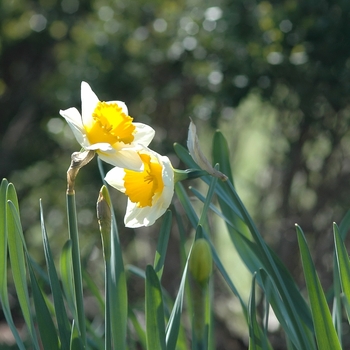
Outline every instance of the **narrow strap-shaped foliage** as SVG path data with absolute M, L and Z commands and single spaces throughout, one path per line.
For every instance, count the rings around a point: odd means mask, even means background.
M 227 142 L 225 138 L 221 132 L 215 132 L 213 140 L 213 145 L 214 145 L 212 149 L 214 162 L 219 164 L 220 166 L 220 171 L 228 177 L 232 184 L 234 183 L 232 173 L 231 166 L 229 159 L 229 148 Z
M 255 298 L 255 290 L 256 274 L 253 274 L 252 285 L 248 306 L 248 314 L 249 336 L 249 350 L 269 350 L 272 348 L 268 344 L 268 340 L 264 336 L 261 331 L 261 329 L 257 321 L 257 314 Z
M 145 300 L 146 308 L 145 306 L 146 314 L 146 335 L 147 349 L 151 350 L 155 349 L 164 350 L 166 349 L 165 334 L 165 326 L 164 311 L 161 288 L 159 280 L 155 271 L 151 265 L 146 266 L 146 291 Z
M 181 322 L 181 316 L 183 307 L 184 295 L 185 291 L 186 279 L 188 264 L 186 263 L 181 280 L 179 288 L 172 311 L 169 318 L 166 328 L 166 350 L 175 350 L 178 345 L 178 338 L 180 330 Z
M 111 231 L 111 247 L 110 272 L 107 276 L 109 281 L 107 286 L 109 295 L 106 303 L 110 308 L 111 332 L 115 349 L 121 350 L 126 349 L 127 316 L 128 310 L 128 303 L 126 279 L 122 255 L 122 251 L 118 235 L 117 227 L 114 215 L 113 216 L 113 223 Z
M 34 325 L 33 315 L 31 313 L 28 288 L 27 282 L 25 258 L 24 254 L 25 246 L 22 229 L 19 217 L 17 196 L 16 196 L 14 187 L 10 184 L 8 188 L 8 198 L 14 199 L 14 203 L 12 200 L 8 200 L 7 217 L 8 239 L 8 244 L 11 267 L 14 282 L 17 295 L 25 322 L 26 322 L 33 345 L 35 349 L 39 349 L 39 346 Z
M 48 272 L 55 310 L 55 315 L 57 319 L 57 324 L 61 342 L 63 347 L 68 349 L 70 340 L 70 326 L 64 303 L 63 298 L 62 292 L 56 269 L 50 247 L 45 226 L 44 219 L 43 210 L 41 200 L 40 203 L 40 215 L 42 235 L 43 240 L 46 263 L 48 270 Z
M 232 211 L 230 217 L 226 217 L 219 208 L 212 203 L 210 203 L 209 207 L 215 214 L 225 221 L 225 222 L 233 227 L 234 227 L 234 224 L 232 222 L 232 217 L 233 219 Z M 200 193 L 197 189 L 191 186 L 190 188 L 189 186 L 190 191 L 202 202 L 204 203 L 206 199 L 206 197 Z M 238 222 L 235 220 L 240 220 L 243 225 L 244 223 L 243 218 L 241 217 L 239 213 L 235 212 L 234 211 L 235 222 Z
M 225 182 L 218 182 L 218 189 L 217 194 L 224 216 L 231 219 L 236 216 L 239 219 L 244 219 L 257 242 L 258 246 L 244 238 L 245 234 L 237 235 L 237 228 L 229 228 L 230 235 L 240 255 L 252 272 L 252 273 L 263 266 L 277 279 L 278 287 L 284 297 L 284 302 L 279 304 L 274 303 L 286 311 L 281 310 L 282 314 L 287 315 L 289 320 L 286 324 L 289 327 L 285 330 L 291 333 L 293 340 L 297 341 L 298 347 L 313 349 L 313 344 L 312 340 L 303 327 L 303 323 L 300 323 L 300 316 L 303 317 L 305 324 L 307 324 L 312 328 L 311 318 L 306 304 L 288 273 L 285 275 L 285 269 L 276 256 L 271 251 L 262 240 L 248 214 L 238 197 L 229 181 Z M 228 156 L 224 157 L 221 153 L 219 161 L 224 162 L 224 164 L 220 164 L 221 168 L 225 167 L 225 163 L 229 164 Z M 189 154 L 181 150 L 183 156 L 188 161 Z M 243 231 L 245 226 L 240 225 L 238 229 Z M 207 183 L 206 176 L 202 178 Z M 237 220 L 233 223 L 237 226 Z M 236 213 L 239 207 L 239 214 Z M 298 312 L 293 308 L 297 307 Z M 217 163 L 217 158 L 213 160 Z M 225 174 L 230 177 L 229 173 Z M 191 218 L 191 222 L 195 221 Z M 292 325 L 292 329 L 288 328 Z
M 298 342 L 297 346 L 304 349 L 313 349 L 313 344 L 312 340 L 305 332 L 303 326 L 300 322 L 300 315 L 305 315 L 305 311 L 307 308 L 305 303 L 304 310 L 298 310 L 297 306 L 302 304 L 302 296 L 296 292 L 296 288 L 294 288 L 294 295 L 292 296 L 285 283 L 285 278 L 281 272 L 277 262 L 276 261 L 276 257 L 271 251 L 261 236 L 247 210 L 242 202 L 230 180 L 219 183 L 219 186 L 225 189 L 231 200 L 232 204 L 229 205 L 221 200 L 218 192 L 219 202 L 225 216 L 230 212 L 232 207 L 238 208 L 244 220 L 245 224 L 248 228 L 253 239 L 257 245 L 263 263 L 263 267 L 274 280 L 284 302 L 284 306 L 289 316 L 289 324 L 294 328 L 297 335 Z M 229 158 L 229 154 L 223 154 L 222 152 L 219 161 L 223 162 L 219 165 L 225 169 L 229 169 L 230 160 Z M 220 148 L 222 144 L 221 140 L 224 136 L 214 138 L 213 149 Z M 308 319 L 304 320 L 305 324 L 309 324 Z M 241 255 L 243 261 L 245 257 Z M 218 160 L 214 159 L 215 163 Z M 217 133 L 221 134 L 218 130 Z
M 83 272 L 83 280 L 86 286 L 89 291 L 95 298 L 99 307 L 102 314 L 105 308 L 105 303 L 104 296 L 102 295 L 98 285 L 96 283 L 90 275 L 85 269 Z
M 85 317 L 83 297 L 83 291 L 82 278 L 80 254 L 78 230 L 76 208 L 75 198 L 75 194 L 66 193 L 67 210 L 68 222 L 69 236 L 72 242 L 72 261 L 73 275 L 75 298 L 76 303 L 77 317 L 75 325 L 79 330 L 81 337 L 81 342 L 86 349 L 86 332 Z
M 342 220 L 339 227 L 339 231 L 341 236 L 343 240 L 344 241 L 350 229 L 350 210 L 348 210 Z
M 330 350 L 328 349 L 336 350 L 341 348 L 332 320 L 326 299 L 314 266 L 302 229 L 297 224 L 296 228 L 299 246 L 302 261 L 303 269 L 307 287 L 315 330 L 316 339 L 319 350 Z
M 204 234 L 212 248 L 213 259 L 215 264 L 218 268 L 224 279 L 230 288 L 233 292 L 239 299 L 242 306 L 244 315 L 247 316 L 247 307 L 242 299 L 239 294 L 237 289 L 234 285 L 223 265 L 213 245 L 208 236 L 204 230 Z M 187 195 L 185 190 L 181 184 L 177 183 L 175 186 L 175 190 L 176 194 L 186 213 L 193 227 L 196 228 L 199 220 L 195 211 Z
M 218 178 L 214 177 L 212 177 L 208 190 L 206 197 L 206 200 L 204 201 L 204 205 L 201 211 L 201 214 L 199 220 L 198 225 L 205 226 L 205 225 L 207 222 L 208 216 L 208 212 L 212 198 L 215 192 L 216 185 L 218 180 Z
M 340 342 L 342 345 L 343 325 L 343 319 L 342 296 L 342 273 L 346 272 L 346 259 L 344 262 L 344 258 L 343 254 L 345 253 L 347 259 L 348 259 L 339 228 L 334 222 L 333 225 L 333 230 L 334 234 L 335 248 L 333 260 L 333 292 L 334 296 L 333 298 L 332 319 Z M 350 277 L 350 271 L 346 277 L 345 285 L 347 283 Z M 341 274 L 339 261 L 344 264 Z M 338 249 L 340 250 L 339 255 L 338 253 Z M 345 266 L 345 271 L 343 270 Z M 345 295 L 344 293 L 345 298 L 347 298 Z
M 77 314 L 75 294 L 74 287 L 73 279 L 72 260 L 72 241 L 68 240 L 63 246 L 60 258 L 60 269 L 62 285 L 66 300 L 70 311 L 73 316 L 73 319 L 77 319 Z
M 169 209 L 163 217 L 162 221 L 162 225 L 160 231 L 158 241 L 155 257 L 154 264 L 154 269 L 156 272 L 159 279 L 161 280 L 162 275 L 163 271 L 166 254 L 168 243 L 169 238 L 171 230 L 172 220 L 172 213 Z
M 340 282 L 342 290 L 348 301 L 350 304 L 350 262 L 349 257 L 339 231 L 338 226 L 334 223 L 333 227 L 335 246 L 336 258 L 338 269 Z
M 283 303 L 284 303 L 274 282 L 264 269 L 257 270 L 256 279 L 261 287 L 265 294 L 267 303 L 271 305 L 274 311 L 276 316 L 280 323 L 282 327 L 286 332 L 287 342 L 291 342 L 287 348 L 297 348 L 292 345 L 298 343 L 297 333 L 293 327 L 289 327 L 290 317 L 287 312 L 287 310 L 283 307 Z M 304 328 L 304 331 L 311 337 L 312 333 L 307 326 L 303 324 L 302 319 L 300 319 L 301 324 Z M 267 324 L 264 329 L 266 333 Z
M 179 158 L 185 163 L 188 167 L 196 169 L 200 169 L 189 154 L 188 152 L 182 145 L 175 143 L 174 145 L 174 149 Z M 229 196 L 226 190 L 221 186 L 217 186 L 216 188 L 216 192 L 219 197 L 227 204 L 230 205 L 231 209 L 236 215 L 240 215 L 240 211 L 232 201 Z M 209 176 L 202 176 L 201 178 L 205 183 L 209 185 L 212 180 L 212 177 L 208 175 Z M 214 160 L 215 163 L 219 163 L 220 167 L 224 167 L 226 166 L 215 159 Z M 230 179 L 233 176 L 229 174 L 224 174 Z M 222 180 L 217 183 L 222 184 Z M 228 169 L 227 166 L 226 169 Z
M 79 329 L 76 324 L 75 320 L 73 320 L 71 333 L 70 346 L 69 350 L 84 350 L 84 346 L 82 342 L 80 333 Z
M 147 347 L 146 336 L 146 334 L 140 323 L 135 314 L 130 308 L 128 313 L 129 317 L 129 319 L 131 322 L 133 326 L 138 337 L 138 339 L 144 349 Z
M 2 308 L 6 321 L 9 326 L 18 346 L 20 350 L 25 350 L 25 347 L 15 326 L 12 316 L 8 297 L 7 278 L 8 243 L 7 216 L 7 191 L 9 183 L 6 179 L 3 179 L 0 186 L 0 297 Z
M 238 218 L 242 218 L 252 234 L 257 245 L 256 249 L 259 253 L 260 259 L 253 258 L 254 254 L 246 250 L 248 244 L 242 244 L 241 240 L 237 239 L 236 230 L 229 229 L 230 235 L 234 242 L 238 251 L 245 262 L 249 259 L 251 263 L 259 262 L 259 265 L 251 266 L 252 273 L 263 266 L 276 281 L 279 290 L 282 296 L 284 301 L 281 305 L 285 309 L 289 319 L 288 325 L 292 327 L 296 333 L 297 344 L 299 348 L 309 349 L 313 349 L 313 341 L 303 327 L 304 323 L 312 327 L 311 318 L 306 304 L 288 273 L 286 278 L 289 285 L 285 284 L 285 277 L 281 268 L 282 265 L 271 251 L 262 239 L 249 215 L 236 192 L 230 181 L 223 182 L 219 181 L 216 191 L 224 216 L 232 218 L 236 214 Z M 177 146 L 176 151 L 180 158 L 191 166 L 193 166 L 193 162 L 187 152 Z M 220 161 L 221 168 L 229 169 L 230 160 L 227 154 L 220 153 L 220 159 L 214 159 L 215 162 Z M 300 324 L 300 316 L 304 318 L 304 322 Z M 202 177 L 203 181 L 208 182 L 207 177 Z M 215 145 L 215 138 L 213 148 L 221 148 Z M 244 230 L 244 226 L 237 229 Z M 230 178 L 230 173 L 225 173 Z M 221 139 L 217 136 L 216 140 Z M 292 289 L 293 295 L 290 294 Z M 237 248 L 237 241 L 239 245 Z
M 28 261 L 28 263 L 32 292 L 35 308 L 38 327 L 40 334 L 40 338 L 44 349 L 56 350 L 60 349 L 60 343 L 57 334 L 56 329 L 47 306 L 36 278 L 32 267 Z

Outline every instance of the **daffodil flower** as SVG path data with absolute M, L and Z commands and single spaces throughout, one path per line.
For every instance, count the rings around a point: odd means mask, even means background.
M 168 157 L 163 156 L 145 147 L 143 150 L 138 152 L 143 164 L 143 171 L 136 171 L 115 167 L 107 173 L 105 179 L 110 185 L 128 196 L 128 200 L 126 212 L 124 220 L 126 227 L 135 228 L 143 226 L 151 226 L 166 211 L 170 204 L 174 193 L 174 170 Z
M 86 150 L 95 150 L 101 159 L 115 166 L 136 170 L 140 170 L 142 166 L 142 161 L 136 151 L 143 146 L 148 146 L 152 140 L 155 133 L 154 129 L 147 125 L 140 123 L 134 123 L 133 118 L 128 115 L 128 109 L 124 102 L 118 101 L 112 101 L 104 102 L 100 101 L 87 82 L 82 82 L 81 89 L 82 114 L 75 107 L 65 110 L 61 110 L 60 114 L 64 117 L 71 128 L 79 144 Z

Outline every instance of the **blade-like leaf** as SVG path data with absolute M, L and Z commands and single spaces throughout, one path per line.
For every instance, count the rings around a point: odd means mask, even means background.
M 316 341 L 320 350 L 327 350 L 332 349 L 336 350 L 341 348 L 332 320 L 328 305 L 317 274 L 303 233 L 300 227 L 296 226 L 298 240 L 301 256 L 304 274 L 311 306 L 312 315 L 315 329 Z
M 8 200 L 7 215 L 8 239 L 9 255 L 10 257 L 11 269 L 17 295 L 24 319 L 28 328 L 33 344 L 36 349 L 39 349 L 33 318 L 31 313 L 28 289 L 26 274 L 26 268 L 24 252 L 25 246 L 22 229 L 19 217 L 17 196 L 16 196 L 14 187 L 10 184 L 8 188 L 8 198 L 12 198 L 16 201 Z
M 32 291 L 36 313 L 36 317 L 40 334 L 40 336 L 44 349 L 56 350 L 60 349 L 59 342 L 55 326 L 51 317 L 50 313 L 46 304 L 34 273 L 33 269 L 28 261 L 28 263 L 31 283 Z
M 84 305 L 83 295 L 82 274 L 79 241 L 77 218 L 75 197 L 75 193 L 67 193 L 66 196 L 67 213 L 68 223 L 69 236 L 71 240 L 72 248 L 72 260 L 73 278 L 74 288 L 75 302 L 77 314 L 76 322 L 75 326 L 78 327 L 81 334 L 81 339 L 82 343 L 86 348 L 86 327 Z
M 238 208 L 244 221 L 245 227 L 237 226 L 237 230 L 243 234 L 249 228 L 249 233 L 256 244 L 256 248 L 259 253 L 262 265 L 258 266 L 253 272 L 263 267 L 273 280 L 283 300 L 283 307 L 289 316 L 290 321 L 289 325 L 297 335 L 298 342 L 297 347 L 305 349 L 313 349 L 313 340 L 305 333 L 304 324 L 308 325 L 312 328 L 310 324 L 310 317 L 307 306 L 302 296 L 296 287 L 294 281 L 290 278 L 290 274 L 284 275 L 282 265 L 277 257 L 269 248 L 263 239 L 230 180 L 223 182 L 219 182 L 218 185 L 226 193 L 224 202 L 222 198 L 221 192 L 217 192 L 219 203 L 225 217 L 230 217 L 235 212 L 231 208 Z M 227 225 L 231 238 L 235 245 L 243 261 L 246 261 L 248 255 L 252 255 L 252 252 L 242 254 L 240 247 L 237 243 L 241 243 L 236 238 L 235 231 Z M 228 154 L 223 154 L 221 161 L 221 166 L 228 168 L 230 161 Z M 233 222 L 235 225 L 240 223 L 236 223 L 233 215 Z M 300 317 L 303 317 L 303 323 L 300 322 Z M 226 200 L 228 194 L 230 201 Z M 291 295 L 291 289 L 292 287 L 293 295 Z M 213 147 L 217 147 L 214 143 Z
M 164 311 L 161 288 L 159 280 L 155 271 L 152 266 L 148 265 L 146 269 L 146 301 L 145 299 L 146 307 L 145 306 L 146 314 L 146 333 L 147 349 L 152 350 L 157 349 L 162 350 L 166 350 L 165 333 L 165 322 Z
M 70 326 L 64 303 L 60 284 L 54 262 L 49 243 L 45 226 L 44 219 L 43 210 L 41 200 L 40 203 L 40 215 L 42 234 L 46 263 L 48 270 L 50 285 L 53 297 L 53 301 L 55 309 L 55 313 L 57 320 L 58 329 L 63 349 L 64 348 L 69 348 L 70 338 Z
M 343 218 L 340 224 L 339 229 L 340 234 L 343 240 L 345 240 L 346 236 L 350 229 L 350 211 L 349 209 Z
M 6 321 L 9 326 L 18 346 L 20 350 L 25 350 L 25 347 L 15 326 L 11 313 L 8 296 L 7 279 L 7 261 L 8 257 L 7 250 L 8 246 L 7 223 L 7 191 L 9 183 L 6 179 L 3 179 L 0 186 L 0 299 L 2 306 L 3 311 Z
M 140 323 L 135 314 L 132 310 L 129 310 L 129 319 L 133 325 L 134 328 L 137 335 L 138 335 L 138 339 L 140 342 L 143 348 L 145 348 L 147 347 L 146 338 L 146 334 Z
M 6 218 L 7 200 L 7 191 L 8 183 L 6 179 L 3 179 L 0 186 L 0 284 L 2 300 L 7 298 L 7 290 L 6 286 L 7 280 L 7 222 Z
M 126 348 L 127 315 L 128 309 L 127 286 L 121 247 L 114 215 L 113 216 L 113 223 L 111 231 L 111 247 L 112 249 L 110 261 L 110 273 L 109 277 L 110 279 L 108 288 L 109 296 L 108 301 L 105 305 L 113 305 L 110 310 L 111 326 L 111 331 L 115 348 L 122 350 Z
M 350 261 L 344 243 L 342 239 L 338 228 L 336 224 L 334 224 L 333 227 L 335 244 L 335 248 L 338 268 L 341 285 L 343 291 L 350 304 Z
M 232 184 L 233 184 L 233 180 L 231 168 L 231 165 L 229 161 L 229 150 L 227 142 L 225 138 L 221 132 L 217 131 L 214 135 L 213 142 L 213 160 L 216 165 L 217 162 L 220 166 L 220 171 L 228 177 Z
M 171 231 L 172 219 L 172 214 L 170 210 L 168 210 L 163 217 L 162 225 L 160 231 L 157 248 L 155 256 L 154 264 L 154 268 L 156 272 L 159 279 L 161 280 L 161 278 L 164 266 L 164 262 L 165 260 L 169 237 Z
M 82 342 L 78 327 L 77 326 L 75 321 L 73 321 L 71 334 L 70 345 L 70 350 L 84 350 L 83 342 Z
M 73 316 L 73 319 L 77 319 L 76 303 L 75 298 L 74 286 L 73 282 L 72 259 L 72 243 L 69 239 L 64 245 L 61 253 L 60 260 L 60 269 L 62 285 L 65 296 L 69 309 Z
M 83 280 L 85 283 L 87 288 L 91 294 L 95 297 L 100 310 L 103 314 L 103 310 L 105 310 L 105 305 L 104 296 L 102 295 L 99 287 L 94 280 L 92 276 L 91 277 L 87 271 L 83 271 Z
M 253 274 L 252 285 L 248 306 L 248 315 L 249 337 L 249 350 L 257 350 L 268 349 L 266 341 L 262 335 L 260 327 L 257 321 L 257 314 L 255 298 L 255 286 L 256 274 Z

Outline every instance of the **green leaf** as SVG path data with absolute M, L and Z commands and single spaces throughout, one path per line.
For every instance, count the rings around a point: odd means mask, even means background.
M 338 267 L 340 281 L 342 290 L 348 301 L 350 304 L 350 261 L 344 243 L 342 239 L 337 225 L 334 222 L 333 227 L 335 245 L 336 259 Z
M 71 335 L 70 344 L 70 350 L 84 350 L 84 348 L 82 340 L 79 332 L 79 328 L 77 326 L 76 322 L 73 320 Z
M 264 269 L 260 269 L 256 275 L 256 279 L 264 292 L 268 303 L 271 305 L 277 318 L 286 334 L 287 342 L 290 341 L 295 344 L 298 349 L 300 345 L 300 341 L 294 327 L 289 326 L 293 321 L 293 315 L 290 315 L 284 305 L 284 303 L 274 282 Z M 299 320 L 301 326 L 306 334 L 311 338 L 312 336 L 311 332 L 307 326 L 303 322 L 302 316 Z M 314 346 L 310 346 L 311 350 L 315 348 Z M 293 294 L 290 295 L 293 297 Z M 292 345 L 289 346 L 292 347 Z
M 161 288 L 159 280 L 155 271 L 152 266 L 148 265 L 146 268 L 146 285 L 145 298 L 146 308 L 145 306 L 146 314 L 146 333 L 147 349 L 151 350 L 158 349 L 156 350 L 166 349 L 165 334 L 165 326 L 164 311 Z
M 230 236 L 240 256 L 252 273 L 260 268 L 264 268 L 274 282 L 282 298 L 283 302 L 281 306 L 288 315 L 291 322 L 287 324 L 290 332 L 297 334 L 294 338 L 299 343 L 295 344 L 298 348 L 311 349 L 314 347 L 312 338 L 309 337 L 309 332 L 305 332 L 304 325 L 309 326 L 312 332 L 312 326 L 311 319 L 307 305 L 302 297 L 290 275 L 278 258 L 267 245 L 260 234 L 232 184 L 228 181 L 219 183 L 220 186 L 226 189 L 226 193 L 230 196 L 233 206 L 239 208 L 245 224 L 254 241 L 254 245 L 244 243 L 242 238 L 245 227 L 240 226 L 233 228 L 227 225 Z M 218 192 L 219 203 L 226 218 L 233 214 L 231 206 L 221 200 L 221 196 Z M 255 264 L 258 259 L 259 258 L 259 265 L 252 267 L 251 263 Z M 255 252 L 247 250 L 245 249 L 255 247 Z M 241 231 L 241 235 L 236 234 Z
M 350 211 L 349 209 L 343 218 L 340 224 L 339 229 L 340 234 L 343 240 L 345 240 L 346 236 L 350 229 Z
M 3 179 L 0 186 L 0 278 L 1 298 L 2 302 L 8 298 L 6 285 L 7 283 L 7 224 L 6 215 L 7 203 L 6 205 L 7 199 L 7 191 L 8 183 L 6 179 Z
M 233 180 L 230 162 L 229 155 L 229 150 L 227 142 L 221 131 L 216 131 L 213 138 L 213 160 L 215 164 L 219 163 L 220 167 L 220 171 L 228 177 L 232 184 L 233 184 Z
M 199 220 L 198 225 L 203 225 L 208 222 L 207 221 L 208 209 L 209 209 L 212 198 L 215 192 L 216 185 L 218 181 L 218 178 L 214 177 L 212 177 L 210 183 L 207 194 L 205 198 L 204 205 L 201 211 L 201 214 Z
M 75 194 L 67 193 L 66 195 L 66 199 L 68 222 L 69 238 L 70 236 L 72 247 L 72 259 L 73 277 L 76 311 L 77 312 L 76 325 L 74 326 L 78 327 L 81 334 L 81 340 L 85 348 L 86 346 L 86 327 L 84 306 L 81 263 L 77 219 L 76 207 Z
M 43 210 L 41 200 L 40 203 L 40 215 L 42 235 L 43 240 L 46 263 L 48 270 L 50 285 L 53 297 L 53 301 L 55 309 L 55 313 L 57 320 L 58 329 L 63 349 L 64 348 L 69 348 L 70 338 L 70 326 L 63 299 L 61 288 L 50 247 L 45 226 L 44 219 Z
M 163 217 L 162 224 L 160 231 L 154 263 L 154 269 L 156 272 L 159 279 L 161 280 L 164 264 L 168 244 L 169 236 L 171 231 L 172 221 L 172 214 L 170 210 L 168 210 Z
M 110 262 L 110 273 L 107 272 L 108 280 L 108 290 L 109 296 L 105 306 L 112 305 L 114 306 L 110 308 L 111 328 L 111 332 L 113 339 L 113 343 L 116 349 L 121 350 L 126 349 L 127 316 L 128 310 L 128 303 L 126 279 L 122 254 L 117 228 L 114 215 L 113 216 L 113 223 L 111 231 L 111 249 L 112 247 Z
M 267 345 L 267 341 L 262 334 L 260 327 L 257 321 L 257 313 L 255 299 L 255 288 L 256 274 L 253 274 L 252 285 L 248 306 L 248 315 L 249 337 L 249 350 L 255 350 L 270 349 Z
M 39 349 L 33 318 L 31 313 L 29 297 L 26 274 L 26 269 L 24 252 L 25 246 L 22 229 L 20 222 L 18 208 L 18 202 L 14 187 L 10 184 L 8 188 L 8 197 L 12 200 L 8 200 L 7 215 L 8 239 L 8 243 L 11 267 L 13 278 L 18 299 L 24 319 L 28 328 L 34 348 Z
M 186 279 L 188 267 L 188 262 L 189 256 L 187 256 L 185 247 L 186 243 L 186 231 L 182 219 L 181 215 L 175 210 L 176 220 L 178 227 L 180 238 L 180 243 L 179 247 L 180 251 L 180 258 L 181 266 L 183 266 L 183 271 L 181 279 L 180 284 L 176 297 L 175 301 L 172 306 L 172 310 L 167 323 L 166 328 L 166 346 L 167 350 L 183 349 L 187 349 L 187 341 L 182 327 L 181 326 L 181 318 L 185 294 L 188 295 L 190 294 L 185 292 L 189 290 L 188 283 L 186 286 Z
M 9 184 L 7 180 L 3 179 L 0 186 L 0 298 L 4 315 L 7 323 L 10 328 L 13 335 L 20 350 L 25 350 L 25 347 L 18 332 L 13 320 L 11 313 L 8 296 L 7 281 L 7 263 L 8 257 L 7 250 L 8 246 L 7 221 L 7 191 Z
M 175 192 L 181 203 L 193 227 L 196 228 L 196 227 L 198 223 L 198 218 L 196 213 L 190 201 L 182 184 L 180 183 L 176 183 L 175 186 Z
M 73 319 L 77 319 L 77 314 L 75 297 L 73 280 L 72 261 L 72 243 L 69 239 L 64 245 L 61 253 L 60 260 L 60 269 L 62 286 L 69 309 L 73 316 Z
M 200 169 L 196 162 L 194 161 L 186 148 L 181 145 L 175 142 L 174 147 L 175 152 L 180 159 L 188 166 L 192 169 Z
M 326 299 L 314 266 L 304 235 L 300 227 L 296 226 L 298 240 L 301 256 L 304 274 L 307 287 L 315 330 L 316 339 L 319 350 L 326 350 L 333 349 L 331 350 L 341 349 L 340 343 L 333 325 L 331 316 Z
M 56 329 L 45 301 L 39 286 L 32 267 L 29 262 L 28 262 L 32 291 L 34 302 L 38 327 L 40 334 L 40 336 L 44 349 L 56 350 L 60 349 L 59 342 L 57 334 Z
M 146 348 L 147 347 L 146 336 L 145 332 L 141 325 L 136 316 L 132 310 L 129 310 L 129 319 L 133 325 L 133 326 L 138 337 L 138 339 L 142 346 L 142 348 Z
M 104 296 L 102 295 L 99 287 L 92 278 L 87 271 L 83 271 L 83 280 L 85 283 L 87 289 L 96 299 L 98 305 L 102 313 L 105 309 L 105 305 Z

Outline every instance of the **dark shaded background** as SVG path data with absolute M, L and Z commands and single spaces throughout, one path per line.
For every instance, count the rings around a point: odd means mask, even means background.
M 233 147 L 242 131 L 234 126 L 262 125 L 266 114 L 256 110 L 253 115 L 245 116 L 237 112 L 241 102 L 248 104 L 256 98 L 262 106 L 276 114 L 272 127 L 263 131 L 271 141 L 264 169 L 264 182 L 260 175 L 247 185 L 255 195 L 250 209 L 262 233 L 303 287 L 294 225 L 297 221 L 307 235 L 323 285 L 327 288 L 331 284 L 332 244 L 331 228 L 333 221 L 339 222 L 349 207 L 350 139 L 349 126 L 350 112 L 350 2 L 343 0 L 268 1 L 236 0 L 215 2 L 192 0 L 169 1 L 143 0 L 116 1 L 102 0 L 82 1 L 74 0 L 2 1 L 0 6 L 0 176 L 14 182 L 19 194 L 24 229 L 30 246 L 39 248 L 41 239 L 38 229 L 38 198 L 42 198 L 52 243 L 58 252 L 67 238 L 64 205 L 65 178 L 71 153 L 80 149 L 57 111 L 74 106 L 80 109 L 80 84 L 83 79 L 90 84 L 101 100 L 123 100 L 128 105 L 130 114 L 136 121 L 148 123 L 156 129 L 156 137 L 151 146 L 158 152 L 170 156 L 176 166 L 181 167 L 174 156 L 172 146 L 175 141 L 185 145 L 189 116 L 208 133 L 218 127 L 235 131 L 228 143 L 232 146 L 234 175 L 237 153 Z M 91 256 L 99 243 L 94 209 L 101 182 L 95 161 L 79 174 L 77 199 L 81 229 L 84 233 L 82 248 L 85 254 Z M 141 251 L 157 239 L 157 227 L 143 230 L 138 242 L 134 243 L 135 232 L 119 225 L 127 261 L 147 264 L 147 254 Z M 178 254 L 175 247 L 168 254 L 169 289 L 176 289 L 179 272 Z M 121 222 L 125 206 L 122 197 L 117 197 L 118 203 L 116 210 Z M 136 298 L 142 285 L 128 291 Z M 225 332 L 227 341 L 236 341 L 233 335 Z M 208 138 L 201 140 L 210 149 Z M 177 243 L 175 228 L 172 240 Z M 240 349 L 239 345 L 232 345 L 231 349 Z

